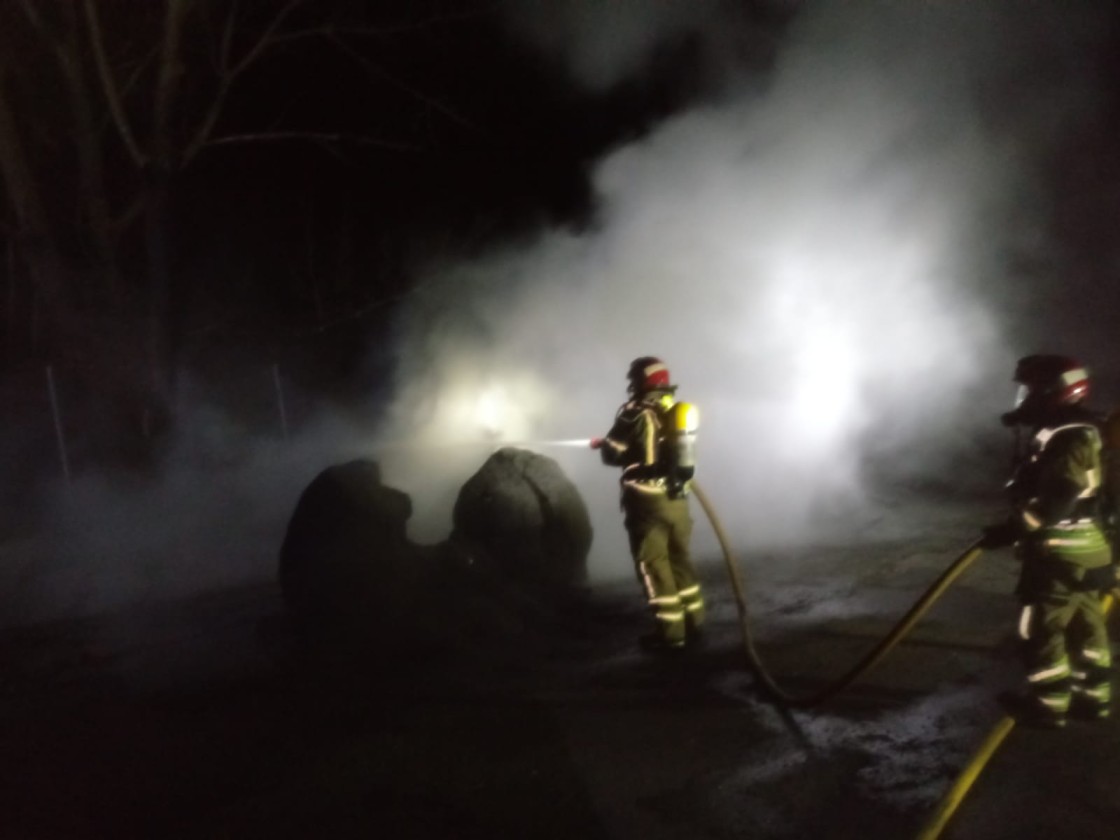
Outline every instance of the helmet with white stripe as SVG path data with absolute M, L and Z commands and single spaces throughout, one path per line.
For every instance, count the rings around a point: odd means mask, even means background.
M 1016 402 L 1016 412 L 1023 414 L 1051 411 L 1060 407 L 1081 403 L 1088 397 L 1090 390 L 1090 381 L 1088 372 L 1084 365 L 1069 357 L 1040 354 L 1025 357 L 1019 360 L 1013 379 L 1020 387 Z
M 659 357 L 645 356 L 635 359 L 630 365 L 627 374 L 629 392 L 636 395 L 645 394 L 654 391 L 666 391 L 671 392 L 676 390 L 676 386 L 671 384 L 670 372 L 665 364 Z

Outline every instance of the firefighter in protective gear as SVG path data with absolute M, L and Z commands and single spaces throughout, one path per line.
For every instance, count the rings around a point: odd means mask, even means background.
M 1004 425 L 1027 427 L 1031 436 L 1007 489 L 1013 513 L 1007 522 L 988 530 L 988 547 L 1013 542 L 1022 565 L 1017 591 L 1022 605 L 1019 628 L 1023 642 L 1029 692 L 1015 704 L 1025 722 L 1051 727 L 1064 727 L 1068 715 L 1101 720 L 1110 713 L 1110 646 L 1101 604 L 1102 592 L 1112 588 L 1116 579 L 1109 546 L 1102 531 L 1100 504 L 1102 444 L 1098 418 L 1084 406 L 1090 386 L 1087 370 L 1075 360 L 1054 355 L 1033 355 L 1020 360 L 1013 380 L 1020 384 L 1017 408 L 1002 417 Z
M 599 450 L 604 465 L 621 467 L 621 507 L 638 578 L 644 589 L 655 620 L 655 632 L 642 638 L 643 647 L 657 650 L 678 650 L 698 640 L 706 612 L 701 587 L 692 564 L 689 547 L 692 525 L 688 502 L 689 486 L 695 467 L 693 453 L 696 428 L 696 409 L 689 404 L 677 402 L 667 366 L 655 356 L 636 358 L 627 372 L 629 400 L 618 409 L 613 426 L 605 437 L 591 440 L 591 447 Z

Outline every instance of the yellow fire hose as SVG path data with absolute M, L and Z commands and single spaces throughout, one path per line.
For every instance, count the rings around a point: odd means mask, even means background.
M 1005 715 L 993 728 L 965 766 L 961 773 L 943 798 L 934 812 L 916 836 L 916 840 L 937 840 L 947 825 L 973 784 L 996 751 L 1015 726 L 1015 719 L 1009 715 Z M 1119 590 L 1114 590 L 1102 599 L 1102 609 L 1106 617 L 1115 605 Z
M 755 647 L 747 610 L 745 588 L 726 533 L 710 501 L 701 487 L 693 482 L 692 489 L 714 530 L 723 554 L 735 594 L 744 645 L 749 663 L 761 686 L 771 698 L 782 705 L 793 708 L 807 708 L 822 704 L 843 690 L 874 667 L 892 650 L 957 578 L 982 554 L 979 538 L 966 548 L 927 590 L 887 635 L 851 669 L 835 681 L 812 693 L 800 696 L 791 694 L 779 686 L 763 665 Z M 937 840 L 987 763 L 1013 729 L 1016 721 L 1010 716 L 1004 716 L 989 733 L 967 764 L 918 835 L 916 840 Z M 1120 588 L 1103 597 L 1102 607 L 1106 617 L 1120 597 Z
M 709 498 L 698 485 L 693 483 L 692 490 L 710 522 L 719 542 L 730 576 L 737 605 L 744 645 L 750 665 L 760 684 L 768 695 L 779 704 L 793 708 L 807 708 L 822 704 L 846 688 L 877 665 L 902 639 L 946 590 L 982 553 L 979 538 L 968 546 L 901 619 L 884 639 L 839 679 L 812 693 L 800 696 L 791 694 L 779 686 L 763 665 L 755 647 L 746 604 L 745 588 L 727 536 Z

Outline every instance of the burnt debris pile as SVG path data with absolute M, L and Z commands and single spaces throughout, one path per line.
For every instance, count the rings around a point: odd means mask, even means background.
M 407 523 L 413 512 L 410 496 L 382 483 L 378 463 L 363 458 L 323 469 L 304 491 L 290 519 L 280 553 L 278 579 L 291 626 L 303 634 L 411 653 L 419 649 L 476 649 L 500 645 L 552 624 L 585 593 L 586 563 L 593 533 L 583 498 L 553 460 L 525 450 L 507 448 L 494 453 L 462 487 L 452 513 L 453 529 L 448 539 L 436 545 L 420 545 L 407 538 Z
M 506 447 L 492 454 L 477 473 L 463 485 L 454 507 L 452 541 L 504 578 L 530 586 L 561 589 L 585 584 L 587 558 L 593 537 L 587 507 L 578 491 L 554 460 L 530 451 Z
M 417 549 L 408 539 L 406 529 L 413 507 L 407 494 L 382 484 L 379 465 L 374 461 L 359 459 L 325 468 L 304 490 L 289 521 L 280 553 L 278 579 L 286 607 L 298 627 L 309 630 L 340 629 L 359 635 L 371 635 L 402 621 L 404 605 L 413 599 L 421 571 Z

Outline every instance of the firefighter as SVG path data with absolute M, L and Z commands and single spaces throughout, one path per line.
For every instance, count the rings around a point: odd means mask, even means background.
M 676 385 L 671 384 L 669 369 L 658 357 L 646 356 L 633 360 L 627 373 L 629 400 L 618 409 L 613 426 L 605 437 L 592 439 L 591 448 L 599 450 L 604 465 L 621 467 L 621 507 L 639 582 L 643 587 L 654 618 L 654 632 L 641 637 L 642 648 L 658 652 L 678 651 L 698 642 L 706 611 L 700 585 L 691 561 L 689 545 L 692 526 L 688 497 L 694 471 L 693 450 L 696 427 L 695 407 L 675 400 Z
M 1107 718 L 1110 710 L 1110 646 L 1101 603 L 1102 592 L 1111 588 L 1116 580 L 1110 549 L 1102 530 L 1099 500 L 1101 481 L 1101 439 L 1098 418 L 1084 405 L 1091 386 L 1087 370 L 1075 360 L 1055 355 L 1032 355 L 1019 360 L 1014 377 L 1020 388 L 1016 408 L 1001 417 L 1004 426 L 1028 428 L 1030 437 L 1006 491 L 1013 511 L 1005 523 L 986 529 L 986 547 L 1014 544 L 1022 567 L 1016 592 L 1022 605 L 1019 626 L 1026 666 L 1027 693 L 1004 698 L 1021 721 L 1050 728 L 1064 727 L 1068 715 L 1095 720 Z

